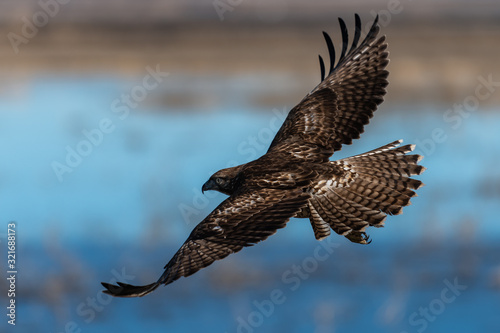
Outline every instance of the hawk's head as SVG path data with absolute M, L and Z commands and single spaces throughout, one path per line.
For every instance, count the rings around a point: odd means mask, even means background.
M 233 167 L 220 170 L 213 174 L 209 179 L 202 187 L 202 192 L 209 190 L 215 190 L 225 194 L 230 195 L 234 192 L 237 184 L 236 180 L 242 166 Z

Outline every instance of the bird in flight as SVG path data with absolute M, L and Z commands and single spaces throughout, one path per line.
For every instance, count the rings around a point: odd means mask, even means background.
M 286 225 L 290 218 L 309 218 L 316 239 L 321 240 L 329 236 L 332 230 L 356 243 L 366 244 L 370 242 L 365 230 L 368 226 L 382 227 L 387 215 L 402 214 L 402 207 L 407 206 L 422 182 L 410 177 L 421 173 L 426 169 L 418 164 L 422 156 L 407 154 L 414 149 L 414 145 L 400 146 L 402 140 L 395 141 L 365 153 L 334 161 L 328 160 L 332 154 L 359 137 L 386 93 L 388 54 L 385 36 L 378 37 L 379 29 L 377 16 L 366 36 L 361 42 L 361 20 L 356 13 L 354 37 L 350 46 L 345 22 L 339 18 L 342 37 L 342 47 L 337 62 L 333 42 L 327 33 L 323 32 L 329 52 L 330 68 L 327 74 L 323 60 L 320 55 L 321 82 L 297 105 L 291 110 L 265 154 L 259 158 L 246 164 L 220 170 L 211 176 L 202 187 L 202 191 L 215 190 L 230 196 L 196 226 L 184 243 L 164 268 L 164 272 L 156 282 L 141 287 L 119 282 L 115 285 L 103 283 L 105 293 L 120 297 L 139 297 L 150 293 L 162 284 L 167 285 L 182 277 L 187 277 L 221 259 L 264 240 Z

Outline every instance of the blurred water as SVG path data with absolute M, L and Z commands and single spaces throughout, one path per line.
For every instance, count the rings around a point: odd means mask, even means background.
M 111 299 L 101 296 L 99 282 L 113 279 L 113 270 L 133 275 L 134 283 L 151 282 L 196 224 L 225 197 L 220 194 L 201 195 L 200 188 L 211 173 L 235 163 L 244 163 L 264 153 L 290 105 L 264 109 L 244 103 L 236 95 L 223 104 L 202 109 L 163 108 L 142 103 L 123 120 L 113 111 L 112 102 L 139 82 L 104 77 L 81 79 L 42 77 L 36 80 L 20 81 L 0 98 L 0 183 L 1 221 L 16 221 L 18 225 L 19 267 L 18 324 L 24 330 L 58 332 L 80 329 L 84 332 L 150 330 L 194 331 L 203 323 L 206 332 L 255 331 L 325 332 L 369 330 L 373 332 L 415 332 L 424 327 L 426 332 L 455 331 L 500 331 L 492 309 L 499 307 L 500 265 L 498 257 L 500 229 L 497 212 L 500 201 L 500 156 L 498 152 L 500 115 L 497 110 L 478 110 L 455 129 L 442 119 L 448 106 L 421 109 L 379 110 L 360 140 L 336 154 L 336 158 L 362 153 L 397 139 L 404 139 L 404 143 L 428 143 L 416 148 L 427 155 L 421 163 L 429 169 L 420 177 L 426 185 L 401 216 L 389 218 L 384 229 L 368 230 L 374 241 L 367 247 L 349 243 L 337 234 L 330 237 L 335 250 L 300 281 L 298 289 L 284 277 L 293 265 L 302 265 L 312 256 L 318 244 L 306 220 L 294 220 L 269 240 L 142 299 Z M 82 132 L 96 129 L 105 117 L 114 126 L 71 173 L 64 173 L 60 182 L 52 166 L 54 161 L 65 163 L 68 146 L 74 150 L 86 138 Z M 442 290 L 455 279 L 468 287 L 432 319 L 411 322 L 411 315 L 441 297 Z M 442 128 L 448 138 L 430 151 L 428 140 L 434 128 Z M 266 304 L 273 290 L 281 291 L 283 302 L 261 310 L 257 304 Z M 96 299 L 96 307 L 89 306 L 89 299 Z M 6 231 L 0 230 L 3 242 Z M 420 313 L 414 320 L 425 318 Z

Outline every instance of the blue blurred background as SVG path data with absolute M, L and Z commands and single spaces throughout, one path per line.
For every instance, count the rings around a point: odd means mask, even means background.
M 0 5 L 1 52 L 0 127 L 0 239 L 2 276 L 7 277 L 7 223 L 17 222 L 17 327 L 7 324 L 7 317 L 2 313 L 1 332 L 108 332 L 165 331 L 248 332 L 499 332 L 500 284 L 500 218 L 500 153 L 500 67 L 500 7 L 496 1 L 313 1 L 283 0 L 261 1 L 64 1 L 4 0 Z M 336 234 L 321 243 L 315 240 L 308 220 L 295 219 L 271 238 L 141 299 L 113 299 L 101 293 L 100 282 L 126 281 L 133 284 L 151 283 L 192 230 L 225 196 L 214 193 L 201 194 L 201 185 L 218 169 L 252 160 L 264 153 L 289 109 L 319 82 L 318 53 L 327 54 L 321 31 L 328 31 L 337 45 L 341 45 L 337 17 L 344 17 L 351 32 L 356 11 L 367 27 L 379 12 L 382 31 L 388 38 L 390 55 L 388 95 L 360 140 L 336 153 L 333 159 L 361 153 L 397 139 L 416 144 L 427 170 L 420 178 L 426 184 L 400 216 L 388 218 L 385 228 L 368 230 L 373 242 L 367 246 L 356 245 Z M 4 313 L 9 301 L 7 279 L 0 279 L 0 300 Z

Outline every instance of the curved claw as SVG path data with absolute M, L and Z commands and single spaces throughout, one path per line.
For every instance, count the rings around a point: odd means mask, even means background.
M 368 235 L 364 232 L 355 231 L 353 230 L 348 234 L 344 236 L 349 239 L 351 242 L 361 244 L 370 244 L 372 241 Z
M 371 243 L 372 241 L 372 239 L 370 239 L 370 236 L 364 232 L 362 234 L 364 242 L 365 245 L 366 243 L 366 245 Z

